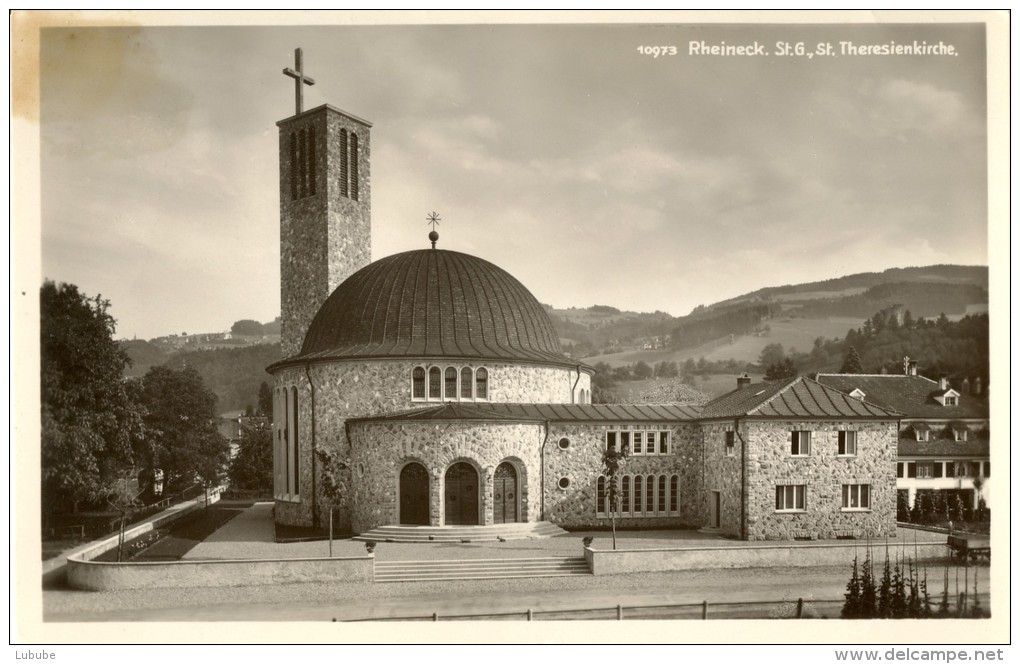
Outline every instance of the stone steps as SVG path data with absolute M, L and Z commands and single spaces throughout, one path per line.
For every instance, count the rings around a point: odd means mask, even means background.
M 584 557 L 552 557 L 548 558 L 531 558 L 484 560 L 396 561 L 375 563 L 375 583 L 433 581 L 552 577 L 592 574 Z
M 532 523 L 499 524 L 488 526 L 415 526 L 392 525 L 382 526 L 359 534 L 352 539 L 359 541 L 425 543 L 465 543 L 487 541 L 529 539 L 547 538 L 567 534 L 565 530 L 549 522 L 543 521 Z

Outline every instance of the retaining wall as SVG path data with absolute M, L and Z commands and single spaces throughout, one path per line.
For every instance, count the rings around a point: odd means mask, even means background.
M 702 569 L 838 566 L 850 567 L 856 554 L 860 563 L 865 557 L 865 545 L 861 542 L 854 544 L 733 546 L 666 549 L 601 550 L 585 549 L 584 554 L 593 575 L 606 575 L 639 572 Z M 949 549 L 945 543 L 896 543 L 888 546 L 890 560 L 898 555 L 920 561 L 942 560 L 948 557 Z M 885 561 L 885 542 L 872 544 L 872 555 L 879 566 Z
M 374 555 L 350 558 L 324 558 L 304 559 L 187 561 L 110 563 L 87 560 L 79 556 L 68 559 L 67 570 L 68 584 L 73 588 L 88 590 L 114 590 L 171 587 L 215 587 L 314 582 L 373 581 Z

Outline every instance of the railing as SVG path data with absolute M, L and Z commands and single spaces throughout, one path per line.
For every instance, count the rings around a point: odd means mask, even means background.
M 577 609 L 536 610 L 532 609 L 500 612 L 440 614 L 436 611 L 429 615 L 395 616 L 341 620 L 334 618 L 332 622 L 385 622 L 408 621 L 429 622 L 471 620 L 522 620 L 526 621 L 545 620 L 676 620 L 745 619 L 749 618 L 796 619 L 840 618 L 844 599 L 808 599 L 799 598 L 795 600 L 767 600 L 763 601 L 680 603 L 633 605 Z M 989 607 L 990 593 L 980 593 L 979 597 L 985 607 Z

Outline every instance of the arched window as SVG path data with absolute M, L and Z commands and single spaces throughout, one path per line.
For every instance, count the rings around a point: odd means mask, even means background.
M 428 399 L 433 400 L 441 399 L 441 387 L 442 377 L 441 370 L 437 367 L 431 367 L 429 370 L 428 393 Z
M 649 474 L 646 479 L 646 490 L 645 511 L 647 515 L 653 515 L 655 511 L 655 502 L 654 498 L 655 482 L 655 476 Z
M 315 128 L 309 126 L 309 136 L 307 156 L 308 163 L 309 183 L 309 191 L 310 195 L 316 195 L 316 157 Z
M 304 197 L 307 193 L 307 135 L 305 129 L 299 130 L 299 197 Z
M 606 478 L 603 476 L 599 476 L 597 480 L 596 495 L 596 513 L 600 515 L 606 514 Z
M 673 475 L 670 479 L 670 492 L 669 509 L 672 514 L 678 512 L 679 504 L 678 497 L 679 499 L 679 479 L 677 475 Z
M 292 431 L 292 444 L 291 448 L 292 466 L 291 494 L 295 495 L 299 494 L 299 484 L 300 480 L 299 471 L 299 422 L 298 395 L 296 387 L 291 387 Z
M 625 475 L 622 479 L 622 485 L 620 499 L 620 509 L 622 513 L 627 514 L 630 512 L 630 500 L 631 478 Z
M 342 197 L 349 197 L 348 140 L 348 133 L 346 129 L 341 129 L 339 139 L 339 169 L 340 191 Z
M 426 399 L 425 378 L 425 369 L 421 367 L 414 367 L 412 374 L 412 399 Z
M 354 200 L 359 200 L 359 174 L 358 135 L 352 132 L 350 135 L 350 180 L 351 198 Z
M 289 172 L 290 196 L 292 200 L 297 200 L 298 196 L 298 150 L 297 137 L 295 132 L 291 132 L 289 136 L 290 167 Z
M 289 489 L 289 459 L 288 448 L 290 433 L 290 418 L 289 391 L 284 387 L 282 408 L 283 414 L 283 422 L 281 436 L 281 458 L 282 462 L 281 487 L 281 493 L 287 493 Z
M 445 374 L 444 395 L 446 399 L 453 400 L 457 398 L 457 381 L 458 371 L 453 367 L 446 367 Z
M 474 379 L 472 370 L 468 367 L 465 367 L 461 370 L 460 395 L 461 400 L 468 400 L 472 399 L 473 391 L 472 393 Z
M 658 512 L 661 514 L 666 514 L 667 502 L 667 477 L 661 474 L 658 478 Z
M 481 400 L 488 400 L 488 392 L 487 385 L 488 381 L 487 376 L 487 370 L 484 368 L 478 368 L 475 373 L 476 377 L 475 384 L 475 398 Z
M 643 477 L 639 475 L 634 478 L 634 506 L 633 506 L 635 515 L 639 515 L 643 513 L 643 501 L 644 497 L 643 486 Z

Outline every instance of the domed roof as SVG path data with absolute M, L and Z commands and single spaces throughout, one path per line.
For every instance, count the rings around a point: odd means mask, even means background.
M 378 260 L 353 274 L 332 293 L 319 310 L 308 329 L 301 352 L 295 359 L 410 357 L 519 360 L 578 365 L 562 354 L 554 327 L 542 306 L 518 280 L 492 263 L 470 255 L 446 250 L 426 249 L 401 253 Z

